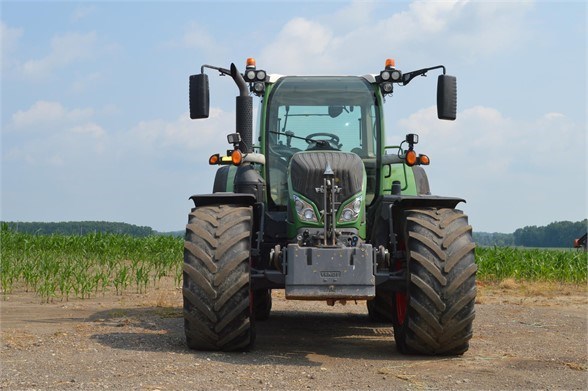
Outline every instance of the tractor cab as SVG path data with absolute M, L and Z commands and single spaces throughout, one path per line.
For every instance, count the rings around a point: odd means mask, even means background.
M 344 152 L 356 154 L 362 159 L 370 159 L 375 163 L 380 137 L 380 116 L 377 109 L 376 88 L 362 77 L 338 76 L 290 76 L 279 78 L 267 93 L 267 104 L 265 120 L 260 131 L 266 152 L 266 179 L 268 191 L 268 200 L 271 207 L 277 209 L 285 209 L 288 203 L 288 170 L 292 157 L 298 153 L 307 154 L 307 159 L 301 156 L 298 160 L 311 159 L 322 154 L 313 154 L 309 152 L 325 152 L 327 157 L 332 157 L 334 152 Z M 371 184 L 375 182 L 375 170 L 371 170 L 366 181 Z M 316 167 L 322 173 L 326 167 Z M 373 185 L 369 197 L 373 199 Z M 358 170 L 361 175 L 363 170 Z

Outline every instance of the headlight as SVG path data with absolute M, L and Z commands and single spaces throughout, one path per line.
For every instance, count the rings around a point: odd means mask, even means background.
M 253 85 L 253 89 L 256 93 L 260 93 L 264 91 L 265 85 L 263 82 L 255 82 Z
M 262 70 L 258 70 L 260 71 L 257 71 L 256 76 L 257 80 L 264 81 L 265 81 L 266 77 L 266 72 Z
M 395 70 L 391 73 L 391 77 L 394 82 L 399 81 L 401 77 L 401 75 L 400 71 L 396 70 Z
M 340 223 L 344 223 L 351 222 L 357 220 L 362 208 L 362 196 L 358 196 L 350 201 L 344 205 L 338 221 Z
M 393 89 L 393 86 L 391 82 L 385 82 L 381 84 L 381 88 L 384 94 L 387 94 L 392 93 Z
M 245 74 L 245 77 L 246 81 L 253 82 L 251 81 L 255 80 L 256 74 L 255 70 L 247 70 Z
M 293 196 L 295 207 L 296 212 L 300 220 L 314 222 L 318 222 L 316 215 L 313 208 L 310 204 L 299 197 L 293 194 Z

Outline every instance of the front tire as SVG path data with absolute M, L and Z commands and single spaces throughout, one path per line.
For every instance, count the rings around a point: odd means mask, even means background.
M 471 336 L 476 292 L 475 276 L 477 269 L 474 256 L 475 245 L 472 239 L 472 228 L 468 225 L 467 218 L 461 211 L 450 209 L 420 209 L 406 211 L 406 245 L 408 264 L 408 291 L 404 293 L 397 293 L 395 303 L 397 323 L 393 328 L 397 347 L 401 353 L 411 353 L 431 355 L 459 355 L 468 350 Z
M 184 321 L 187 344 L 190 348 L 200 350 L 221 350 L 225 351 L 246 350 L 252 346 L 255 336 L 250 301 L 250 241 L 252 225 L 252 211 L 250 207 L 242 207 L 230 205 L 196 207 L 190 214 L 185 236 L 183 280 Z

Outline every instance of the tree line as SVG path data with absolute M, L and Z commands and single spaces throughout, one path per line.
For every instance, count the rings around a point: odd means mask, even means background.
M 121 234 L 139 237 L 144 237 L 157 234 L 152 228 L 145 226 L 140 226 L 124 223 L 116 222 L 94 221 L 83 221 L 75 222 L 72 221 L 68 222 L 2 222 L 3 229 L 10 229 L 11 231 L 31 234 L 50 235 L 54 234 L 67 235 L 84 235 L 98 233 L 106 233 Z
M 581 237 L 587 231 L 588 219 L 576 222 L 564 221 L 552 223 L 546 226 L 528 226 L 518 229 L 512 233 L 501 233 L 473 232 L 473 239 L 480 246 L 493 246 L 554 247 L 567 248 L 572 247 L 574 239 Z M 85 221 L 73 222 L 2 222 L 3 229 L 9 229 L 13 231 L 34 234 L 49 235 L 53 234 L 70 235 L 84 235 L 98 233 L 124 234 L 137 237 L 143 237 L 162 234 L 177 236 L 183 236 L 183 231 L 164 233 L 160 233 L 147 226 L 139 226 L 126 223 L 98 221 Z
M 574 239 L 581 237 L 588 230 L 588 219 L 576 222 L 566 221 L 554 222 L 544 226 L 528 226 L 515 230 L 512 234 L 498 233 L 474 232 L 474 241 L 481 246 L 512 246 L 535 247 L 568 248 L 573 246 Z

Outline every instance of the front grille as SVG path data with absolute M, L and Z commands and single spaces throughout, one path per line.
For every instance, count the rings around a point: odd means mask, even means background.
M 347 152 L 331 151 L 309 151 L 296 153 L 292 158 L 290 164 L 290 174 L 293 190 L 298 193 L 303 195 L 308 198 L 318 206 L 319 210 L 324 209 L 323 200 L 323 193 L 316 193 L 316 188 L 323 186 L 324 172 L 328 162 L 335 175 L 335 184 L 341 188 L 341 192 L 337 195 L 336 202 L 341 202 L 361 191 L 364 172 L 363 162 L 359 156 L 353 153 Z

